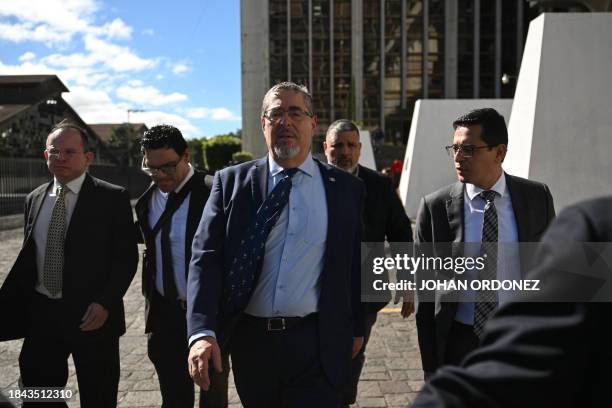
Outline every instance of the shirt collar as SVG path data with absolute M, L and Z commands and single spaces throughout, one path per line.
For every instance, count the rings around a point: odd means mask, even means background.
M 191 164 L 189 163 L 188 162 L 189 170 L 187 174 L 183 180 L 174 191 L 175 193 L 179 193 L 180 191 L 184 186 L 190 179 L 194 174 L 195 172 Z
M 66 185 L 70 191 L 71 192 L 78 195 L 79 193 L 86 176 L 86 172 L 83 172 L 80 176 L 74 179 L 67 183 L 66 184 Z M 56 192 L 61 183 L 56 179 L 58 178 L 54 178 L 54 182 L 53 191 Z
M 506 185 L 506 181 L 505 174 L 503 171 L 501 175 L 498 179 L 494 185 L 489 189 L 498 193 L 503 198 L 507 190 Z M 467 195 L 471 201 L 472 200 L 481 193 L 481 192 L 485 190 L 481 188 L 470 183 L 466 183 L 466 189 Z
M 316 164 L 310 152 L 305 160 L 298 168 L 301 172 L 311 177 L 312 177 L 316 169 Z M 279 173 L 284 170 L 279 164 L 275 162 L 271 154 L 268 155 L 269 163 L 269 173 L 273 178 Z

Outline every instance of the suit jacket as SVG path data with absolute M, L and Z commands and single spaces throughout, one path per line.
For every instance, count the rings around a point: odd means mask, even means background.
M 417 243 L 464 243 L 464 183 L 457 182 L 424 197 L 421 203 L 417 216 Z M 416 317 L 419 341 L 424 372 L 433 372 L 442 362 L 447 343 L 452 340 L 448 336 L 457 311 L 457 303 L 452 300 L 457 294 L 456 290 L 449 292 L 435 292 L 435 302 L 418 302 Z M 517 225 L 519 242 L 537 242 L 555 215 L 552 197 L 547 185 L 506 174 L 506 183 L 508 188 Z
M 157 187 L 153 182 L 138 200 L 135 207 L 138 225 L 146 246 L 143 256 L 142 271 L 142 291 L 145 298 L 145 332 L 148 333 L 152 331 L 152 326 L 156 313 L 158 296 L 154 296 L 156 289 L 155 285 L 156 271 L 156 252 L 155 237 L 151 235 L 150 231 L 152 226 L 149 225 L 149 205 L 151 196 L 153 192 Z M 189 268 L 189 264 L 191 257 L 191 246 L 197 227 L 200 222 L 205 204 L 210 193 L 210 189 L 206 183 L 206 174 L 196 171 L 193 176 L 193 184 L 189 199 L 185 237 L 185 273 L 187 279 Z
M 364 234 L 361 241 L 368 242 L 413 242 L 411 225 L 403 206 L 389 178 L 375 171 L 359 165 L 357 177 L 365 183 L 366 194 L 363 218 L 364 222 Z M 369 302 L 365 308 L 369 313 L 377 312 L 384 308 L 390 299 L 390 295 L 386 302 Z M 370 256 L 384 256 L 384 254 L 375 253 Z
M 612 332 L 608 329 L 612 308 L 609 297 L 604 303 L 586 302 L 543 303 L 541 298 L 553 295 L 557 298 L 574 294 L 578 282 L 569 275 L 582 275 L 583 271 L 570 269 L 571 274 L 565 274 L 559 264 L 567 267 L 566 260 L 573 258 L 584 258 L 584 248 L 580 243 L 601 242 L 608 250 L 602 254 L 607 266 L 596 270 L 603 281 L 609 282 L 611 277 L 610 244 L 612 240 L 612 195 L 578 204 L 563 210 L 543 237 L 538 253 L 538 266 L 528 273 L 527 277 L 557 284 L 551 285 L 542 283 L 540 292 L 526 292 L 517 301 L 502 307 L 488 323 L 481 347 L 468 355 L 462 367 L 444 367 L 426 384 L 412 407 L 464 407 L 477 408 L 494 407 L 581 407 L 602 407 L 610 405 L 609 389 L 612 379 L 610 368 L 612 364 Z M 587 288 L 590 279 L 580 282 Z M 559 244 L 573 242 L 572 246 Z
M 134 276 L 138 261 L 138 251 L 131 207 L 127 190 L 92 177 L 87 173 L 79 194 L 66 234 L 64 254 L 62 301 L 65 318 L 63 327 L 59 329 L 78 340 L 103 336 L 121 336 L 125 331 L 124 307 L 122 299 Z M 36 253 L 33 231 L 41 206 L 53 185 L 53 181 L 40 186 L 27 196 L 25 206 L 24 244 L 0 291 L 0 341 L 25 337 L 29 324 L 29 304 L 35 292 L 34 288 L 37 278 Z M 93 302 L 99 303 L 108 310 L 108 319 L 100 329 L 83 333 L 78 327 L 87 308 Z
M 189 275 L 187 316 L 189 336 L 203 329 L 215 330 L 221 344 L 231 337 L 231 333 L 226 330 L 233 318 L 224 309 L 221 294 L 242 278 L 239 273 L 231 276 L 227 273 L 238 249 L 244 232 L 255 218 L 257 210 L 267 195 L 268 159 L 263 158 L 227 168 L 216 173 L 210 197 L 205 207 L 203 216 L 193 243 L 193 252 Z M 331 383 L 340 388 L 349 378 L 353 335 L 362 336 L 365 327 L 361 310 L 359 276 L 360 272 L 359 255 L 361 232 L 360 218 L 363 198 L 363 185 L 358 179 L 343 171 L 317 161 L 323 180 L 327 200 L 328 222 L 324 264 L 320 280 L 319 316 L 318 321 L 321 359 L 322 365 Z

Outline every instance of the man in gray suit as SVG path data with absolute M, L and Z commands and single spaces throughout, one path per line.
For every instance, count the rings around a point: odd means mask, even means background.
M 486 108 L 472 111 L 454 121 L 453 145 L 445 147 L 454 162 L 458 181 L 424 197 L 421 202 L 416 221 L 416 243 L 433 243 L 437 249 L 443 244 L 460 243 L 468 244 L 460 251 L 467 256 L 482 256 L 481 242 L 491 243 L 495 251 L 494 256 L 488 258 L 493 279 L 502 274 L 504 278 L 521 279 L 521 267 L 516 246 L 512 247 L 517 252 L 513 254 L 508 243 L 537 242 L 554 216 L 553 199 L 546 185 L 506 174 L 501 167 L 507 151 L 508 136 L 504 118 L 494 109 Z M 505 299 L 500 294 L 499 299 L 485 301 L 476 294 L 465 291 L 435 292 L 435 298 L 425 300 L 422 293 L 417 294 L 420 299 L 417 304 L 416 320 L 423 368 L 426 380 L 440 366 L 447 364 L 458 365 L 467 354 L 478 346 L 484 324 L 500 302 L 504 303 Z M 475 271 L 468 271 L 466 278 L 476 279 Z M 417 275 L 417 279 L 432 277 L 421 276 Z M 497 242 L 505 244 L 498 247 Z M 438 249 L 436 255 L 442 255 Z M 459 255 L 453 250 L 453 255 Z

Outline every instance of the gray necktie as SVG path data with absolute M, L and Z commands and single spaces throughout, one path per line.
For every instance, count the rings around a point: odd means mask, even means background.
M 53 297 L 62 291 L 62 278 L 64 263 L 64 246 L 66 230 L 66 207 L 65 198 L 69 188 L 64 185 L 59 185 L 57 189 L 57 198 L 52 213 L 48 229 L 43 272 L 43 285 Z
M 491 190 L 480 192 L 480 196 L 486 201 L 482 233 L 481 248 L 481 254 L 486 256 L 486 265 L 480 274 L 480 279 L 489 280 L 497 279 L 497 268 L 498 220 L 494 200 L 497 193 Z M 477 299 L 475 307 L 474 327 L 473 328 L 476 335 L 480 338 L 482 337 L 485 324 L 497 307 L 498 300 L 496 291 L 490 291 L 482 290 L 477 293 Z

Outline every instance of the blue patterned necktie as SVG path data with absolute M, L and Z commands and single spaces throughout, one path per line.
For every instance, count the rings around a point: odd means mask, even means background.
M 288 202 L 292 184 L 291 179 L 299 169 L 293 168 L 284 170 L 280 173 L 284 176 L 277 184 L 258 210 L 254 221 L 245 232 L 229 272 L 229 282 L 224 291 L 224 296 L 228 312 L 240 311 L 246 308 L 260 271 L 262 258 L 265 250 L 265 244 L 268 236 Z
M 490 190 L 480 192 L 482 199 L 486 201 L 482 233 L 481 246 L 481 255 L 486 257 L 486 264 L 480 275 L 480 280 L 489 280 L 496 279 L 497 275 L 497 267 L 498 221 L 496 208 L 494 202 L 497 192 Z M 473 328 L 476 335 L 481 338 L 483 334 L 485 324 L 497 307 L 498 300 L 496 291 L 490 290 L 482 290 L 477 293 Z

